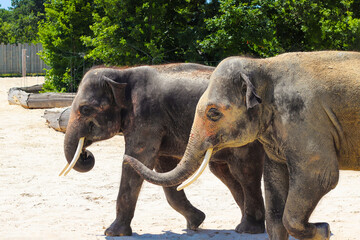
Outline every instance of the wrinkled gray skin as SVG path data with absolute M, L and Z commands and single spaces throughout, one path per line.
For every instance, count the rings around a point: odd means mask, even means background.
M 328 223 L 309 223 L 309 218 L 320 199 L 338 184 L 339 169 L 360 170 L 360 53 L 352 52 L 325 52 L 283 54 L 276 57 L 265 59 L 254 59 L 239 57 L 233 57 L 223 60 L 212 74 L 209 86 L 198 103 L 189 142 L 184 157 L 176 169 L 164 174 L 151 173 L 133 158 L 125 156 L 125 160 L 130 162 L 147 180 L 159 184 L 176 184 L 192 174 L 201 162 L 201 157 L 209 147 L 213 147 L 215 151 L 228 147 L 239 147 L 258 139 L 263 145 L 270 159 L 265 160 L 264 173 L 267 232 L 271 239 L 278 240 L 288 239 L 289 234 L 298 239 L 329 239 L 330 231 Z
M 125 153 L 135 157 L 151 169 L 155 168 L 159 172 L 165 172 L 174 168 L 182 157 L 186 147 L 197 102 L 207 87 L 213 68 L 195 64 L 172 64 L 148 67 L 139 67 L 121 70 L 112 68 L 98 68 L 90 70 L 84 77 L 72 105 L 72 110 L 66 132 L 64 146 L 66 158 L 69 163 L 73 157 L 79 138 L 85 137 L 85 144 L 81 158 L 73 169 L 82 172 L 89 171 L 94 165 L 94 156 L 86 149 L 91 143 L 110 138 L 119 132 L 123 133 L 125 140 Z M 236 227 L 236 232 L 259 233 L 264 232 L 265 228 L 264 223 L 265 213 L 260 184 L 263 168 L 265 153 L 259 142 L 254 142 L 245 147 L 230 149 L 225 149 L 214 156 L 211 160 L 210 169 L 230 190 L 242 213 L 241 223 Z M 120 236 L 133 234 L 130 224 L 134 214 L 135 207 L 143 180 L 133 169 L 129 164 L 123 164 L 120 186 L 116 208 L 116 219 L 104 233 L 109 236 Z M 164 187 L 164 191 L 169 204 L 186 218 L 188 229 L 196 229 L 204 220 L 205 214 L 196 208 L 187 200 L 184 191 L 177 192 L 175 187 Z

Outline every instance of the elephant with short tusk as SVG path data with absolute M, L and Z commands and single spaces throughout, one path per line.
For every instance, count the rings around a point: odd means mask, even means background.
M 267 232 L 272 240 L 288 240 L 289 234 L 298 239 L 311 239 L 315 240 L 330 239 L 330 229 L 328 223 L 309 223 L 309 219 L 319 200 L 337 185 L 340 169 L 360 170 L 360 52 L 324 51 L 318 52 L 289 53 L 266 59 L 254 59 L 242 57 L 231 57 L 224 60 L 219 64 L 213 73 L 208 87 L 198 102 L 191 132 L 184 156 L 176 168 L 169 172 L 163 174 L 151 172 L 131 155 L 124 157 L 147 181 L 163 185 L 170 183 L 179 184 L 194 173 L 201 164 L 203 156 L 211 152 L 215 153 L 225 148 L 243 146 L 257 140 L 262 143 L 269 158 L 265 159 L 264 172 Z
M 60 175 L 67 175 L 72 168 L 80 172 L 87 172 L 93 168 L 95 161 L 93 154 L 85 149 L 93 143 L 110 138 L 119 133 L 123 133 L 125 141 L 125 153 L 138 159 L 149 168 L 161 172 L 166 172 L 176 167 L 185 150 L 195 112 L 197 102 L 209 83 L 210 76 L 214 68 L 201 65 L 188 63 L 137 67 L 124 69 L 100 67 L 92 69 L 85 74 L 73 102 L 65 137 L 64 146 L 65 155 L 68 163 Z M 260 183 L 263 170 L 263 164 L 266 154 L 261 144 L 257 140 L 245 147 L 221 150 L 210 159 L 211 171 L 228 187 L 241 210 L 242 215 L 240 224 L 235 228 L 238 233 L 261 233 L 265 231 L 264 219 L 265 213 Z M 117 236 L 132 235 L 130 224 L 133 217 L 136 204 L 143 180 L 133 169 L 129 164 L 123 164 L 120 186 L 116 208 L 116 219 L 105 231 L 106 236 Z M 176 191 L 175 184 L 170 183 L 163 188 L 169 204 L 186 218 L 188 229 L 196 229 L 203 221 L 206 215 L 196 208 L 187 200 L 184 191 Z

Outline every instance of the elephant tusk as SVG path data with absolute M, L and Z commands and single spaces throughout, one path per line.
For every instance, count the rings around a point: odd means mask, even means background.
M 177 187 L 177 191 L 180 191 L 191 184 L 196 180 L 198 179 L 205 169 L 210 159 L 213 149 L 214 148 L 209 148 L 206 153 L 202 163 L 200 167 L 190 178 L 185 181 L 180 185 Z
M 67 163 L 63 170 L 60 172 L 59 176 L 61 176 L 68 167 L 70 165 Z
M 83 137 L 79 139 L 79 142 L 74 156 L 73 159 L 70 164 L 67 163 L 64 169 L 60 172 L 59 176 L 60 176 L 64 173 L 63 177 L 64 175 L 65 177 L 74 166 L 78 160 L 82 151 L 82 150 L 84 143 L 84 137 Z

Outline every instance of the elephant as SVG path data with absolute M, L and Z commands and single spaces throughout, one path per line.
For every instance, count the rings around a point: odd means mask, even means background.
M 148 66 L 141 66 L 130 68 L 96 67 L 88 71 L 84 76 L 72 104 L 64 142 L 64 152 L 68 163 L 62 172 L 66 175 L 73 167 L 76 171 L 85 172 L 91 170 L 95 162 L 94 155 L 86 148 L 95 142 L 108 139 L 119 133 L 123 134 L 125 142 L 125 154 L 136 157 L 149 168 L 161 172 L 166 172 L 176 167 L 185 150 L 195 112 L 197 102 L 207 87 L 211 74 L 215 68 L 197 64 L 185 63 Z M 265 231 L 265 214 L 264 203 L 261 190 L 261 181 L 266 154 L 260 142 L 254 142 L 244 147 L 222 150 L 211 159 L 210 165 L 212 173 L 216 176 L 228 187 L 241 210 L 242 216 L 240 224 L 235 228 L 238 233 L 261 233 Z M 144 179 L 138 175 L 129 164 L 123 164 L 119 191 L 116 206 L 116 219 L 105 231 L 106 236 L 123 236 L 132 235 L 131 221 L 133 217 L 138 196 Z M 163 188 L 169 205 L 186 218 L 188 229 L 196 230 L 205 218 L 205 214 L 193 206 L 186 197 L 184 191 L 176 191 L 175 186 Z
M 360 52 L 322 51 L 319 52 L 303 52 L 285 53 L 274 57 L 259 59 L 243 57 L 230 57 L 225 59 L 217 66 L 212 75 L 207 89 L 198 102 L 191 132 L 184 156 L 176 168 L 166 173 L 152 173 L 133 156 L 129 155 L 124 157 L 147 181 L 162 185 L 176 185 L 188 178 L 200 166 L 202 158 L 206 152 L 216 152 L 227 147 L 240 147 L 257 140 L 262 144 L 268 157 L 264 164 L 264 176 L 266 216 L 266 228 L 270 239 L 282 240 L 292 236 L 298 239 L 330 239 L 330 228 L 328 223 L 309 223 L 309 218 L 320 199 L 337 185 L 339 177 L 339 170 L 360 170 L 360 85 Z

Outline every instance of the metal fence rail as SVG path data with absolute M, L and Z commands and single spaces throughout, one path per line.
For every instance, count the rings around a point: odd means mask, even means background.
M 44 73 L 46 68 L 48 68 L 40 58 L 37 53 L 43 49 L 41 44 L 10 44 L 6 45 L 4 44 L 0 44 L 0 74 L 22 74 L 22 49 L 26 49 L 26 73 Z

